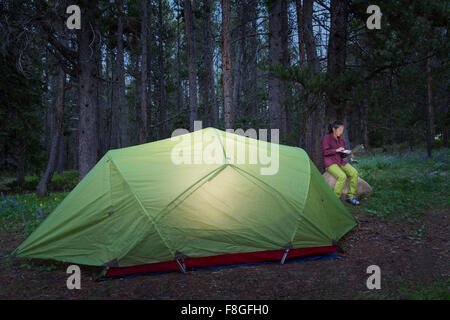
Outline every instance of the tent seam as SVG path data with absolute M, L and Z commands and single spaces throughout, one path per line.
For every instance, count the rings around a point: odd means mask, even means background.
M 172 203 L 178 199 L 184 194 L 199 183 L 209 176 L 214 173 L 220 172 L 220 170 L 224 168 L 229 164 L 224 164 L 220 166 L 211 171 L 202 177 L 200 178 L 191 185 L 177 196 L 172 200 L 161 210 L 157 213 L 154 219 L 155 221 L 155 223 L 159 220 L 162 214 Z
M 256 179 L 264 184 L 277 193 L 288 205 L 294 209 L 294 212 L 297 212 L 297 208 L 295 208 L 295 206 L 275 188 L 271 185 L 264 181 L 256 177 L 245 170 L 236 166 L 231 164 L 231 166 L 239 170 Z M 290 241 L 292 242 L 294 238 L 299 225 L 300 221 L 299 221 L 295 230 L 294 231 L 294 237 L 292 237 Z M 317 228 L 314 224 L 307 219 L 307 220 Z M 309 183 L 308 185 L 308 191 L 309 189 Z M 307 191 L 306 195 L 306 197 L 308 193 Z M 309 177 L 311 176 L 309 175 L 308 175 Z
M 311 162 L 312 162 L 308 157 L 308 166 L 309 170 L 308 181 L 308 190 L 305 194 L 305 198 L 303 202 L 305 204 L 307 200 L 307 197 L 309 193 L 311 182 Z M 300 214 L 300 218 L 303 218 L 308 221 L 311 225 L 312 226 L 316 229 L 323 235 L 325 235 L 325 237 L 329 238 L 329 236 L 321 230 L 318 226 L 305 216 L 301 215 Z M 300 226 L 301 219 L 300 219 L 298 223 L 294 233 L 291 241 L 293 242 L 295 238 L 295 236 L 298 230 L 299 224 Z
M 289 200 L 285 197 L 275 188 L 266 182 L 256 177 L 245 170 L 236 166 L 232 164 L 230 164 L 231 166 L 236 168 L 242 171 L 265 184 L 270 188 L 280 195 L 285 202 L 295 210 L 293 211 L 297 211 L 297 210 Z M 300 223 L 302 217 L 306 220 L 316 229 L 322 234 L 326 236 L 328 239 L 328 235 L 327 235 L 311 221 L 306 217 L 302 215 L 300 215 L 300 217 L 293 235 L 290 241 L 293 242 L 294 239 L 298 229 Z M 311 177 L 310 159 L 308 158 L 309 167 L 308 182 L 308 190 L 305 194 L 305 197 L 303 202 L 301 203 L 305 203 L 306 201 L 307 196 L 309 192 Z
M 227 162 L 228 164 L 228 160 L 225 150 L 222 140 L 222 137 L 217 133 L 217 129 L 215 128 L 213 128 L 215 133 L 219 138 L 219 141 L 222 147 L 223 152 L 226 164 Z
M 130 190 L 132 194 L 144 212 L 151 223 L 154 227 L 163 242 L 169 251 L 169 252 L 173 257 L 174 253 L 174 252 L 167 243 L 161 233 L 143 205 L 142 204 L 141 200 L 139 198 L 135 193 L 133 189 L 125 178 L 119 167 L 115 161 L 114 161 L 111 156 L 111 162 L 113 163 L 122 179 L 126 184 Z
M 305 196 L 302 203 L 303 205 L 303 212 L 304 210 L 306 201 L 309 193 L 311 181 L 311 169 L 309 161 L 308 160 L 308 172 L 309 170 L 308 177 L 308 184 L 307 182 L 308 189 L 306 193 L 305 191 Z M 300 215 L 295 229 L 291 239 L 291 243 L 294 242 L 295 237 L 299 227 L 301 220 L 302 222 L 303 215 Z M 305 220 L 307 220 L 311 223 L 308 219 Z M 309 156 L 308 159 L 309 160 Z

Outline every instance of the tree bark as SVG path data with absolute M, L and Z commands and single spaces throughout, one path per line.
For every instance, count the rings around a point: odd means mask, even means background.
M 231 62 L 231 46 L 230 13 L 230 0 L 222 0 L 222 66 L 223 70 L 222 71 L 224 114 L 224 121 L 225 129 L 229 129 L 234 128 L 234 116 L 232 102 L 232 85 Z
M 319 66 L 314 39 L 312 25 L 313 0 L 303 0 L 302 16 L 303 34 L 307 59 L 307 63 L 309 67 L 316 72 L 320 71 L 319 70 Z M 312 113 L 308 111 L 308 105 L 303 106 L 303 128 L 304 132 L 303 136 L 304 148 L 309 155 L 313 154 L 312 153 L 312 133 L 313 117 Z
M 43 197 L 47 195 L 47 185 L 51 180 L 55 169 L 58 153 L 62 138 L 64 110 L 65 74 L 62 67 L 58 66 L 57 88 L 56 111 L 54 115 L 55 119 L 55 129 L 53 134 L 49 157 L 46 169 L 37 187 L 36 194 L 39 197 Z
M 194 121 L 197 120 L 198 105 L 197 100 L 197 71 L 195 51 L 194 19 L 192 11 L 191 0 L 184 0 L 184 8 L 185 26 L 187 53 L 188 74 L 189 82 L 189 119 L 190 131 L 194 131 Z
M 162 16 L 162 11 L 163 9 L 162 4 L 162 0 L 159 0 L 158 20 L 159 22 L 159 51 L 158 55 L 159 75 L 160 94 L 159 99 L 159 124 L 160 122 L 159 131 L 159 139 L 164 139 L 168 137 L 168 123 L 167 125 L 168 114 L 166 97 L 166 93 L 164 59 L 164 28 Z
M 214 127 L 218 127 L 218 110 L 216 101 L 214 71 L 214 40 L 212 32 L 211 23 L 211 15 L 213 8 L 213 0 L 207 0 L 207 10 L 205 18 L 206 23 L 205 27 L 206 33 L 205 37 L 206 39 L 206 53 L 205 66 L 207 74 L 207 85 L 208 83 L 207 92 L 207 109 L 209 125 Z
M 283 0 L 281 4 L 281 40 L 282 58 L 281 62 L 282 66 L 286 69 L 290 67 L 289 39 L 290 33 L 288 19 L 288 2 Z M 283 143 L 287 143 L 287 138 L 289 127 L 290 107 L 289 103 L 285 100 L 289 95 L 289 88 L 287 83 L 281 82 L 281 122 L 281 134 L 282 132 L 281 140 Z
M 183 93 L 181 81 L 181 73 L 180 75 L 181 67 L 181 57 L 180 59 L 181 46 L 180 35 L 181 37 L 180 24 L 181 24 L 179 15 L 177 15 L 177 53 L 176 57 L 177 61 L 177 112 L 181 112 L 183 101 Z M 178 1 L 177 3 L 177 7 L 179 5 Z M 179 10 L 179 7 L 176 8 Z
M 296 4 L 297 24 L 298 37 L 299 51 L 300 55 L 299 56 L 299 64 L 302 69 L 305 65 L 306 60 L 305 49 L 304 38 L 302 12 L 302 7 L 301 0 L 296 0 Z
M 141 64 L 141 83 L 140 104 L 139 139 L 140 144 L 146 143 L 148 138 L 147 125 L 147 85 L 148 67 L 147 63 L 148 47 L 147 43 L 148 39 L 149 17 L 149 12 L 148 0 L 142 0 L 141 5 L 142 5 L 143 15 L 141 26 L 141 43 L 142 47 Z
M 124 63 L 123 31 L 123 0 L 119 0 L 118 5 L 119 16 L 118 16 L 117 39 L 116 71 L 116 76 L 115 78 L 117 97 L 115 101 L 118 104 L 115 108 L 117 115 L 116 126 L 117 124 L 118 134 L 116 144 L 116 148 L 122 148 L 128 146 L 128 136 L 127 132 L 128 124 L 128 115 L 126 102 L 125 97 L 125 86 Z
M 247 14 L 245 6 L 246 1 L 241 1 L 239 4 L 239 23 L 240 25 L 238 33 L 238 39 L 239 39 L 236 43 L 234 70 L 232 97 L 232 109 L 234 113 L 234 118 L 241 117 L 241 111 L 238 107 L 239 103 L 239 96 L 241 84 L 242 77 L 243 61 L 244 46 L 246 45 L 246 39 L 245 28 L 247 21 Z
M 79 93 L 79 117 L 78 140 L 78 161 L 79 179 L 81 180 L 97 162 L 97 148 L 98 144 L 97 121 L 97 101 L 96 96 L 97 68 L 95 62 L 95 57 L 91 52 L 97 50 L 97 43 L 98 39 L 94 39 L 93 29 L 92 25 L 93 21 L 90 19 L 88 10 L 83 10 L 81 22 L 81 29 L 78 34 L 79 36 L 79 43 L 78 47 L 79 53 L 78 69 L 79 71 L 78 77 Z
M 309 103 L 312 106 L 316 105 L 313 112 L 308 112 L 306 116 L 305 135 L 305 148 L 318 169 L 322 173 L 322 160 L 320 143 L 325 132 L 324 127 L 324 120 L 325 106 L 319 101 L 320 97 L 318 97 L 313 94 Z M 315 45 L 312 24 L 313 4 L 313 0 L 303 0 L 302 20 L 307 60 L 310 71 L 310 77 L 313 78 L 316 74 L 320 72 L 320 65 Z
M 435 135 L 434 120 L 434 116 L 432 98 L 432 80 L 431 65 L 431 61 L 430 52 L 428 52 L 428 56 L 426 62 L 427 86 L 427 95 L 426 118 L 427 123 L 426 126 L 427 140 L 426 138 L 427 144 L 427 153 L 428 157 L 432 157 L 432 143 Z
M 257 48 L 258 43 L 257 32 L 257 18 L 258 14 L 257 7 L 257 2 L 255 3 L 252 2 L 249 7 L 250 13 L 249 13 L 251 21 L 251 27 L 250 48 L 250 56 L 251 60 L 250 67 L 250 77 L 251 81 L 250 86 L 250 95 L 251 99 L 250 104 L 250 115 L 254 118 L 258 118 L 259 114 L 258 113 L 258 71 L 256 66 L 257 62 L 258 55 Z
M 65 169 L 67 159 L 66 152 L 66 139 L 64 133 L 64 127 L 63 129 L 63 133 L 61 137 L 60 142 L 58 149 L 58 157 L 55 171 L 58 173 L 62 173 Z
M 345 67 L 347 38 L 347 20 L 348 12 L 347 1 L 339 0 L 331 0 L 331 14 L 330 31 L 327 55 L 328 57 L 327 71 L 330 75 L 330 79 L 334 79 L 338 75 L 344 72 Z M 345 113 L 344 115 L 343 105 L 332 97 L 332 104 L 328 105 L 326 110 L 327 120 L 329 122 L 336 120 L 345 120 Z M 343 91 L 346 88 L 342 88 Z
M 281 65 L 283 61 L 282 34 L 283 30 L 282 25 L 282 19 L 284 18 L 282 2 L 283 0 L 268 1 L 269 23 L 269 57 L 271 65 Z M 283 90 L 281 80 L 270 72 L 269 77 L 268 102 L 269 106 L 269 117 L 270 129 L 278 129 L 280 138 L 283 136 L 282 125 L 282 108 Z

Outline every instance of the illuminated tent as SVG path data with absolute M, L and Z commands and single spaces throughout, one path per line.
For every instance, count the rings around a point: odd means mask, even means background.
M 15 254 L 20 257 L 51 259 L 78 264 L 109 267 L 109 275 L 115 275 L 147 271 L 182 270 L 197 267 L 284 259 L 336 251 L 337 241 L 357 224 L 344 205 L 335 195 L 305 151 L 300 148 L 271 143 L 211 128 L 201 130 L 154 142 L 108 151 L 61 203 L 16 250 Z

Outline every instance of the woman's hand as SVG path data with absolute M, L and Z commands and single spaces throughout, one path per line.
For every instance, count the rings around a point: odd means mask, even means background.
M 340 148 L 336 149 L 336 152 L 339 152 L 346 149 L 342 147 L 338 147 Z

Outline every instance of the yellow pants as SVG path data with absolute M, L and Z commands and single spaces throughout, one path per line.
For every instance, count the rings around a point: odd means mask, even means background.
M 339 199 L 346 182 L 347 177 L 350 177 L 349 186 L 349 190 L 346 197 L 351 197 L 355 196 L 357 187 L 358 178 L 358 174 L 357 170 L 348 163 L 344 167 L 337 164 L 333 164 L 325 168 L 325 170 L 335 177 L 337 180 L 334 188 L 334 192 Z

